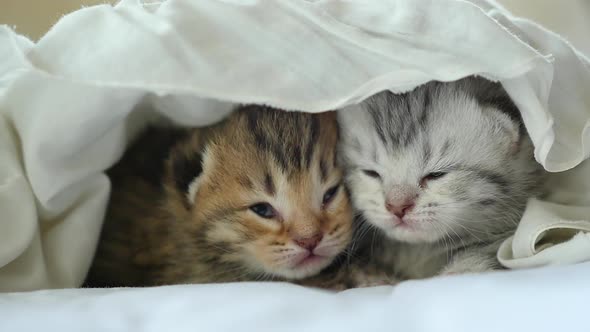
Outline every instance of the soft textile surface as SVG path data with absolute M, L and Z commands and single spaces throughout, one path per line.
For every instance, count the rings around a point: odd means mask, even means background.
M 78 286 L 84 278 L 96 244 L 109 192 L 109 181 L 102 172 L 120 157 L 129 138 L 152 113 L 133 111 L 139 103 L 154 104 L 157 112 L 181 124 L 202 125 L 218 120 L 230 110 L 231 102 L 266 103 L 285 108 L 318 111 L 337 108 L 360 100 L 382 89 L 405 91 L 434 78 L 446 81 L 477 73 L 501 81 L 521 109 L 528 130 L 534 142 L 536 159 L 551 171 L 565 171 L 581 163 L 590 153 L 590 101 L 585 93 L 590 90 L 590 67 L 587 60 L 559 37 L 530 22 L 513 17 L 485 1 L 422 0 L 370 1 L 217 0 L 205 1 L 174 0 L 145 6 L 126 0 L 114 8 L 107 5 L 83 9 L 65 17 L 36 44 L 14 34 L 8 27 L 0 27 L 0 252 L 0 291 Z M 562 220 L 588 223 L 588 214 L 559 213 L 565 208 L 590 205 L 588 177 L 573 170 L 554 183 L 551 203 L 537 200 L 528 213 L 547 225 Z M 533 251 L 516 250 L 532 243 L 510 243 L 507 259 L 537 254 Z M 559 255 L 548 263 L 562 262 Z M 543 209 L 552 213 L 534 213 Z
M 557 264 L 566 264 L 590 260 L 590 223 L 586 220 L 576 220 L 581 216 L 590 216 L 590 205 L 577 207 L 541 202 L 535 199 L 531 199 L 522 221 L 514 235 L 507 239 L 500 248 L 498 254 L 499 261 L 508 268 L 521 268 Z
M 158 288 L 110 290 L 66 290 L 0 295 L 0 331 L 120 332 L 135 331 L 157 332 L 166 331 L 182 332 L 267 331 L 327 332 L 393 331 L 414 332 L 428 331 L 445 332 L 497 332 L 522 331 L 548 332 L 565 331 L 569 332 L 588 331 L 588 310 L 590 263 L 580 265 L 495 273 L 481 277 L 463 276 L 422 281 L 405 282 L 397 286 L 350 290 L 336 294 L 284 284 L 265 284 L 261 283 L 162 287 Z

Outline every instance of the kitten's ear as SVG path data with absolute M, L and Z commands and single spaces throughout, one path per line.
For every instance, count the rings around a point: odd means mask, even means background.
M 201 175 L 191 180 L 193 181 L 189 184 L 188 189 L 186 192 L 186 198 L 188 202 L 190 205 L 194 205 L 196 194 L 198 191 L 202 175 Z
M 515 122 L 522 124 L 522 117 L 520 111 L 501 84 L 498 82 L 492 82 L 486 79 L 479 77 L 469 77 L 461 81 L 463 88 L 473 96 L 482 107 L 492 107 L 507 115 Z
M 345 132 L 354 132 L 355 129 L 362 128 L 368 125 L 368 111 L 358 104 L 347 106 L 337 111 L 337 118 L 339 127 Z
M 510 154 L 514 154 L 518 152 L 520 147 L 521 135 L 521 131 L 520 124 L 514 121 L 515 120 L 504 112 L 496 108 L 492 107 L 488 107 L 485 111 L 486 115 L 491 118 L 500 137 L 505 138 L 506 146 Z
M 206 154 L 200 154 L 196 152 L 187 153 L 183 151 L 174 156 L 172 160 L 172 168 L 174 185 L 178 191 L 186 196 L 187 200 L 190 205 L 194 204 L 195 196 L 199 188 L 203 173 L 203 161 Z
M 485 113 L 490 116 L 501 132 L 502 137 L 507 137 L 508 144 L 508 148 L 511 154 L 518 152 L 520 145 L 520 141 L 523 130 L 521 113 L 504 88 L 499 82 L 493 82 L 481 77 L 469 77 L 460 81 L 461 86 L 472 95 L 482 107 L 486 109 Z

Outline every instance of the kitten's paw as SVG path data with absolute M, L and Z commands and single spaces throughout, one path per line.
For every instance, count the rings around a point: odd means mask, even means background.
M 340 271 L 337 276 L 328 276 L 322 275 L 297 282 L 295 283 L 305 286 L 325 289 L 333 291 L 341 291 L 354 288 L 362 288 L 397 284 L 399 280 L 390 277 L 384 273 L 373 271 L 368 271 L 360 268 Z
M 355 288 L 360 288 L 380 286 L 393 285 L 398 284 L 399 280 L 390 277 L 384 273 L 367 273 L 363 271 L 357 271 L 351 274 L 351 278 Z
M 442 276 L 451 276 L 465 274 L 476 274 L 486 272 L 492 270 L 466 269 L 444 269 L 437 275 Z
M 482 273 L 497 270 L 497 264 L 492 260 L 475 257 L 466 257 L 465 259 L 457 260 L 446 266 L 438 275 L 446 276 L 462 274 Z
M 333 291 L 342 291 L 351 288 L 350 283 L 346 275 L 341 271 L 334 275 L 322 274 L 301 280 L 293 281 L 293 283 L 303 286 L 307 287 L 318 288 Z

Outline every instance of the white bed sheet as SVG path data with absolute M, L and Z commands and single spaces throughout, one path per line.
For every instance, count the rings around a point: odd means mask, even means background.
M 0 27 L 0 291 L 77 287 L 84 280 L 96 243 L 111 184 L 102 172 L 119 158 L 134 130 L 148 115 L 132 111 L 139 101 L 153 102 L 160 113 L 182 124 L 203 125 L 217 120 L 229 112 L 233 102 L 266 103 L 283 108 L 319 111 L 353 103 L 385 88 L 402 92 L 431 79 L 452 80 L 475 73 L 500 80 L 519 106 L 536 147 L 536 159 L 551 171 L 566 171 L 579 164 L 590 155 L 590 66 L 588 60 L 559 37 L 528 21 L 515 18 L 487 1 L 436 0 L 358 1 L 219 0 L 203 1 L 171 0 L 161 5 L 142 6 L 134 1 L 125 1 L 116 7 L 102 6 L 87 8 L 66 16 L 37 44 L 18 36 L 7 27 Z M 582 301 L 589 298 L 590 265 L 584 264 L 535 270 L 409 282 L 393 288 L 364 289 L 332 294 L 281 284 L 208 285 L 126 290 L 65 290 L 0 295 L 0 331 L 49 331 L 199 330 L 302 330 L 503 331 L 584 330 L 586 307 Z M 587 222 L 590 203 L 590 178 L 587 164 L 553 176 L 549 202 L 538 201 L 536 206 L 551 212 L 540 215 L 529 209 L 527 215 L 544 218 L 543 222 Z M 528 260 L 527 250 L 516 251 L 508 250 L 513 259 Z M 553 259 L 531 265 L 559 264 L 565 260 Z
M 587 332 L 590 328 L 588 324 L 588 300 L 590 296 L 590 262 L 577 265 L 495 273 L 478 276 L 467 275 L 407 282 L 394 286 L 357 289 L 336 293 L 277 283 L 261 283 L 176 286 L 138 289 L 86 290 L 54 290 L 0 295 L 0 331 L 119 332 L 137 331 L 154 332 L 170 331 L 179 332 L 270 331 L 324 332 L 328 331 L 349 332 L 369 331 L 438 332 L 499 332 L 548 331 Z

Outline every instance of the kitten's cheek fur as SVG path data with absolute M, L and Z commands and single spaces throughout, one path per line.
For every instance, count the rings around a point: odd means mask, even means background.
M 351 192 L 353 204 L 357 209 L 365 211 L 377 211 L 384 214 L 382 215 L 387 215 L 387 210 L 386 212 L 383 191 L 381 185 L 374 183 L 377 181 L 365 181 L 361 175 L 354 174 L 348 178 L 348 182 Z
M 422 243 L 433 243 L 444 237 L 441 233 L 435 229 L 413 229 L 396 227 L 388 231 L 386 231 L 386 235 L 390 238 L 401 242 L 417 244 Z
M 369 208 L 362 211 L 366 221 L 382 230 L 387 237 L 398 241 L 410 243 L 430 243 L 435 242 L 444 237 L 445 233 L 455 234 L 454 225 L 441 222 L 439 218 L 443 217 L 440 213 L 436 213 L 439 217 L 429 218 L 417 218 L 409 222 L 409 226 L 397 226 L 393 219 L 389 217 L 387 212 Z M 361 206 L 366 206 L 371 204 L 363 204 L 361 199 Z M 450 220 L 453 218 L 446 218 Z
M 300 279 L 308 277 L 318 273 L 332 262 L 333 257 L 327 257 L 303 266 L 297 266 L 298 262 L 307 256 L 307 252 L 293 245 L 286 245 L 280 249 L 273 249 L 267 245 L 260 244 L 252 250 L 250 256 L 257 261 L 250 264 L 258 271 L 289 279 Z
M 329 211 L 327 217 L 327 227 L 324 231 L 324 238 L 317 247 L 319 251 L 313 253 L 322 257 L 316 261 L 302 266 L 297 266 L 298 262 L 307 256 L 308 252 L 293 244 L 289 236 L 281 232 L 270 235 L 259 240 L 250 242 L 244 245 L 244 261 L 250 269 L 259 273 L 266 273 L 289 279 L 302 279 L 316 274 L 329 265 L 337 255 L 341 253 L 350 243 L 352 236 L 352 210 L 347 198 L 334 201 L 335 205 Z M 280 246 L 274 243 L 281 243 Z

